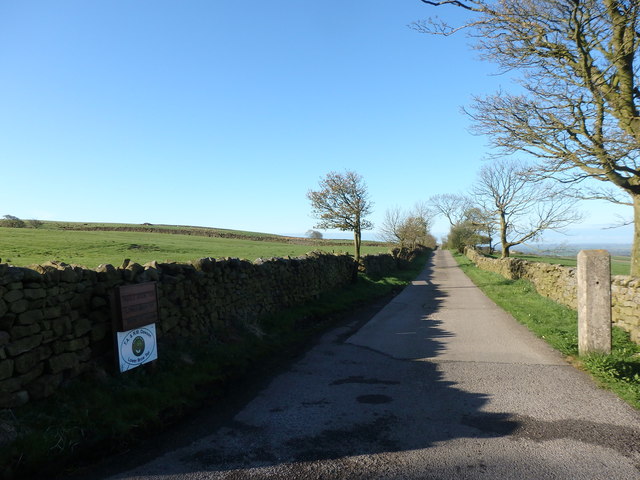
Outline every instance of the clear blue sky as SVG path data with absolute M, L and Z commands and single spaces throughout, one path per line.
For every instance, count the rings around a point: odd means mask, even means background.
M 407 24 L 437 14 L 457 17 L 461 12 L 430 9 L 418 0 L 248 0 L 166 1 L 162 0 L 34 1 L 7 0 L 0 4 L 0 215 L 71 221 L 183 224 L 300 235 L 314 225 L 306 195 L 327 171 L 355 170 L 364 177 L 376 209 L 371 220 L 379 225 L 388 207 L 408 207 L 435 194 L 464 192 L 470 186 L 488 150 L 486 139 L 469 134 L 470 120 L 459 110 L 472 96 L 510 87 L 508 78 L 493 75 L 496 66 L 479 61 L 463 35 L 444 39 L 414 32 Z M 600 231 L 598 227 L 615 221 L 614 213 L 631 214 L 605 204 L 589 203 L 586 223 L 572 228 L 568 242 L 596 239 L 631 242 L 630 229 Z M 438 221 L 433 231 L 439 236 L 447 231 L 444 221 Z

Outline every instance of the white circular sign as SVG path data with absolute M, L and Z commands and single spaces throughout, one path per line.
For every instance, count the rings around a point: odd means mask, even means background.
M 118 345 L 120 361 L 120 371 L 122 372 L 131 369 L 148 362 L 157 359 L 156 336 L 155 323 L 147 326 L 135 329 L 125 332 L 118 332 Z

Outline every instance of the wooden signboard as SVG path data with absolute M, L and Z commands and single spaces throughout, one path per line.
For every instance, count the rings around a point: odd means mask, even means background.
M 146 283 L 122 286 L 118 288 L 115 293 L 115 314 L 116 326 L 118 331 L 127 331 L 142 327 L 157 322 L 158 318 L 158 304 L 157 289 L 155 281 Z

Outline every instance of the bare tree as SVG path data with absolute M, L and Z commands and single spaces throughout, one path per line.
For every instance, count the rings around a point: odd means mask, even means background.
M 372 229 L 374 225 L 365 217 L 371 213 L 373 204 L 369 199 L 366 184 L 360 175 L 352 171 L 347 171 L 343 174 L 334 172 L 330 172 L 320 180 L 320 190 L 316 191 L 309 190 L 306 197 L 311 201 L 312 213 L 320 222 L 314 227 L 324 229 L 338 229 L 344 231 L 352 231 L 354 236 L 355 259 L 359 262 L 362 231 Z
M 413 215 L 423 219 L 426 224 L 428 229 L 430 229 L 433 223 L 434 218 L 437 216 L 437 211 L 430 207 L 429 203 L 424 201 L 416 202 L 413 208 Z
M 546 230 L 559 230 L 581 219 L 581 215 L 576 212 L 574 206 L 575 200 L 566 196 L 546 182 L 533 182 L 523 174 L 527 167 L 521 162 L 502 160 L 483 166 L 480 171 L 473 189 L 474 194 L 483 204 L 499 224 L 500 240 L 503 258 L 509 257 L 511 247 L 536 239 Z
M 468 24 L 457 26 L 428 21 L 413 24 L 420 31 L 447 35 L 465 27 L 476 40 L 475 45 L 487 59 L 498 62 L 504 70 L 521 70 L 524 74 L 521 82 L 525 95 L 500 94 L 476 99 L 472 115 L 479 131 L 490 135 L 495 145 L 507 153 L 518 151 L 530 153 L 540 160 L 535 173 L 539 176 L 580 184 L 580 195 L 585 198 L 603 199 L 633 206 L 635 230 L 630 274 L 640 276 L 640 81 L 637 58 L 640 47 L 640 2 L 635 0 L 502 0 L 498 2 L 483 0 L 456 0 L 434 1 L 420 0 L 426 4 L 437 6 L 449 5 L 478 13 Z M 590 179 L 601 181 L 604 189 L 581 184 Z
M 429 202 L 432 207 L 440 214 L 446 217 L 452 227 L 453 226 L 459 224 L 464 220 L 465 213 L 472 205 L 470 200 L 467 196 L 456 194 L 439 194 L 430 197 Z
M 435 248 L 436 244 L 435 238 L 430 231 L 435 217 L 437 213 L 434 209 L 430 208 L 427 202 L 421 201 L 415 204 L 412 210 L 407 218 L 405 223 L 403 236 L 405 239 L 405 243 L 409 243 L 411 248 L 415 248 L 420 245 L 426 247 Z
M 28 221 L 28 222 L 31 227 L 36 229 L 41 228 L 44 224 L 44 222 L 40 220 L 36 219 L 32 219 Z
M 385 215 L 381 225 L 380 225 L 378 234 L 382 240 L 391 243 L 401 243 L 401 235 L 400 230 L 405 218 L 405 214 L 400 207 L 396 207 L 390 208 L 385 211 Z
M 435 240 L 430 233 L 430 229 L 435 212 L 428 207 L 424 202 L 418 202 L 410 212 L 405 212 L 397 206 L 386 211 L 384 220 L 380 228 L 380 236 L 386 241 L 399 244 L 401 246 L 411 248 L 415 248 L 419 245 L 431 247 L 435 247 Z

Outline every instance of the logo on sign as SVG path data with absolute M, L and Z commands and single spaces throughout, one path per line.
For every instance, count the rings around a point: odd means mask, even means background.
M 133 340 L 132 345 L 132 350 L 133 354 L 137 357 L 139 357 L 144 353 L 145 349 L 145 342 L 143 338 L 144 337 L 138 336 Z

